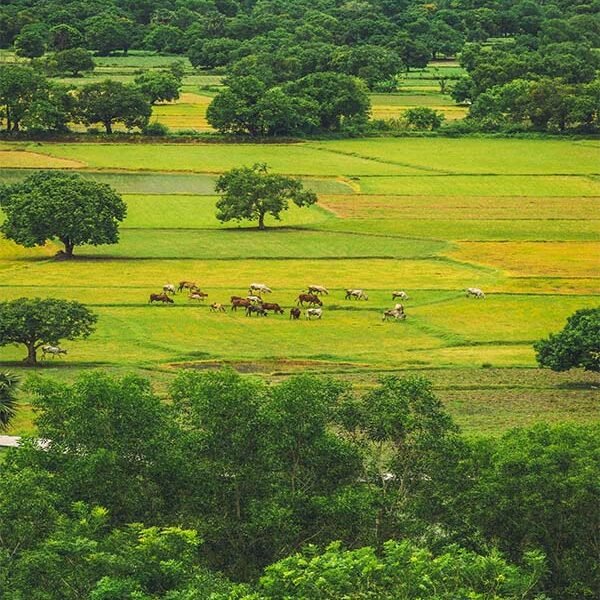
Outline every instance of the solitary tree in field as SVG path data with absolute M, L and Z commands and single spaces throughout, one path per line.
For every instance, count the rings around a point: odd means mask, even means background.
M 173 101 L 179 98 L 182 81 L 169 71 L 159 71 L 157 72 L 147 71 L 135 78 L 135 83 L 152 105 L 158 102 Z
M 317 200 L 317 196 L 313 191 L 305 190 L 301 181 L 294 178 L 268 172 L 267 164 L 256 163 L 251 167 L 234 168 L 222 175 L 217 182 L 216 190 L 224 195 L 217 201 L 217 218 L 222 222 L 247 219 L 251 220 L 258 219 L 258 226 L 261 231 L 265 229 L 265 216 L 269 214 L 279 221 L 281 212 L 288 209 L 290 200 L 299 207 L 313 205 Z
M 64 244 L 64 256 L 71 259 L 75 246 L 83 244 L 99 245 L 116 243 L 118 239 L 118 225 L 126 216 L 126 205 L 119 195 L 108 185 L 83 178 L 79 174 L 58 172 L 38 172 L 19 183 L 0 189 L 0 205 L 6 216 L 5 222 L 0 226 L 0 230 L 8 238 L 26 247 L 43 245 L 49 240 L 57 238 Z
M 10 423 L 16 412 L 16 390 L 18 382 L 18 377 L 8 372 L 0 373 L 0 431 L 6 430 Z
M 71 340 L 81 337 L 87 337 L 93 332 L 97 317 L 86 307 L 79 302 L 48 298 L 44 299 L 36 298 L 32 299 L 22 298 L 10 301 L 0 302 L 0 346 L 11 344 L 24 344 L 27 349 L 27 357 L 23 360 L 29 367 L 37 364 L 37 351 L 42 345 L 47 344 L 57 345 L 62 338 Z
M 74 77 L 78 77 L 81 72 L 85 72 L 92 71 L 95 66 L 91 53 L 87 50 L 83 48 L 70 48 L 56 52 L 54 57 L 58 71 L 62 73 L 69 73 Z
M 567 319 L 567 323 L 563 330 L 535 343 L 536 358 L 541 367 L 548 367 L 556 371 L 564 371 L 578 366 L 590 371 L 600 371 L 600 307 L 589 309 L 584 309 L 577 311 Z

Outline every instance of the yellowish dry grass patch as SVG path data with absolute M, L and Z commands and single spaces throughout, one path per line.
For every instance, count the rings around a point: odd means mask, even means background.
M 446 255 L 456 260 L 495 267 L 516 275 L 533 275 L 551 277 L 598 277 L 600 283 L 600 243 L 596 242 L 458 242 L 455 250 L 446 251 Z
M 65 159 L 46 155 L 41 153 L 23 150 L 0 150 L 0 168 L 53 168 L 68 169 L 85 167 L 85 163 L 72 159 Z

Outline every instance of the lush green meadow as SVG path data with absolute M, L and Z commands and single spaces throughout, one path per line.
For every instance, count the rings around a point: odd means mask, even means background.
M 205 369 L 222 363 L 275 377 L 301 369 L 333 373 L 365 386 L 381 371 L 420 371 L 432 377 L 437 389 L 461 424 L 471 431 L 495 431 L 541 419 L 586 421 L 598 417 L 598 379 L 583 373 L 556 375 L 536 369 L 532 342 L 562 327 L 568 314 L 600 302 L 600 186 L 597 142 L 479 138 L 390 138 L 282 144 L 102 144 L 5 143 L 0 146 L 0 181 L 15 181 L 36 168 L 71 168 L 117 187 L 130 207 L 118 245 L 80 248 L 74 261 L 55 261 L 56 245 L 27 250 L 5 240 L 0 241 L 0 299 L 47 295 L 83 301 L 99 314 L 98 330 L 87 340 L 66 343 L 68 358 L 46 361 L 43 371 L 68 379 L 81 368 L 100 367 L 119 372 L 134 370 L 150 373 L 160 386 L 182 365 Z M 291 209 L 280 221 L 268 220 L 269 230 L 261 233 L 250 223 L 219 224 L 214 215 L 216 176 L 232 166 L 266 161 L 276 171 L 301 176 L 319 195 L 319 204 L 309 209 Z M 328 286 L 323 320 L 291 322 L 287 315 L 256 319 L 237 313 L 216 314 L 178 294 L 174 306 L 148 305 L 148 295 L 182 279 L 196 280 L 209 295 L 208 300 L 227 303 L 232 294 L 243 295 L 251 281 L 263 281 L 273 288 L 272 300 L 288 308 L 309 283 Z M 392 306 L 391 290 L 406 290 L 406 322 L 383 323 L 380 312 Z M 18 370 L 23 348 L 0 348 L 2 364 Z M 343 300 L 346 287 L 364 288 L 370 296 L 367 302 Z M 465 298 L 465 287 L 482 287 L 488 296 L 482 301 Z M 27 432 L 31 418 L 26 408 L 13 429 Z

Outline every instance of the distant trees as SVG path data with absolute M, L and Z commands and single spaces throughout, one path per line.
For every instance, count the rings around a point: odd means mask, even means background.
M 87 72 L 91 71 L 95 68 L 95 64 L 93 60 L 90 52 L 82 48 L 68 48 L 63 50 L 59 51 L 54 54 L 54 59 L 57 70 L 62 73 L 70 73 L 73 77 L 77 77 L 83 72 Z
M 117 122 L 123 123 L 127 129 L 144 128 L 147 124 L 151 115 L 151 105 L 145 94 L 137 86 L 125 84 L 118 81 L 106 80 L 102 82 L 88 84 L 82 87 L 77 96 L 76 116 L 79 121 L 87 125 L 101 123 L 108 134 L 113 133 L 113 125 Z
M 21 344 L 27 347 L 27 357 L 23 360 L 27 366 L 34 366 L 37 362 L 37 351 L 43 344 L 50 344 L 57 345 L 62 338 L 71 340 L 81 337 L 87 337 L 93 332 L 97 317 L 83 305 L 77 302 L 48 298 L 20 298 L 15 300 L 0 302 L 0 347 L 9 344 Z
M 216 191 L 224 195 L 217 201 L 217 218 L 224 223 L 231 220 L 258 220 L 258 229 L 265 230 L 265 216 L 270 215 L 279 221 L 281 212 L 288 209 L 290 200 L 299 207 L 313 205 L 317 200 L 316 193 L 303 189 L 303 184 L 298 179 L 268 172 L 267 164 L 256 164 L 251 167 L 234 168 L 219 177 L 216 187 Z
M 31 59 L 41 57 L 46 50 L 47 40 L 47 35 L 43 27 L 38 24 L 31 24 L 24 27 L 14 41 L 15 49 L 15 53 L 19 56 Z
M 547 338 L 536 342 L 534 346 L 538 363 L 543 367 L 548 367 L 556 371 L 563 371 L 573 368 L 580 367 L 590 371 L 600 371 L 600 307 L 591 309 L 582 309 L 577 311 L 567 319 L 567 323 L 561 332 L 551 335 Z
M 134 82 L 138 88 L 147 98 L 151 104 L 176 100 L 179 98 L 180 91 L 182 84 L 181 78 L 177 78 L 171 71 L 147 71 L 135 78 Z
M 89 49 L 97 51 L 99 55 L 108 55 L 117 50 L 122 50 L 126 53 L 133 41 L 134 23 L 130 20 L 113 13 L 103 13 L 92 16 L 86 21 L 85 26 L 87 45 Z
M 415 107 L 405 111 L 403 117 L 408 127 L 420 130 L 434 130 L 439 128 L 445 119 L 445 115 L 429 107 Z
M 6 217 L 0 228 L 6 237 L 27 247 L 45 244 L 47 240 L 58 239 L 64 244 L 64 256 L 71 259 L 75 247 L 82 244 L 98 245 L 116 243 L 118 239 L 118 225 L 126 216 L 126 205 L 120 197 L 110 186 L 87 179 L 78 174 L 56 171 L 37 172 L 19 183 L 5 187 L 0 190 L 0 205 Z

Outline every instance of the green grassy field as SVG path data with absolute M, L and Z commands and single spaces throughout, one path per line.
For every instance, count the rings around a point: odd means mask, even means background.
M 1 144 L 0 149 L 0 181 L 13 182 L 36 168 L 69 168 L 114 185 L 122 192 L 130 210 L 118 245 L 80 248 L 75 261 L 54 261 L 57 245 L 27 250 L 5 240 L 0 240 L 0 299 L 41 296 L 75 299 L 90 305 L 99 315 L 98 329 L 88 340 L 63 343 L 70 350 L 67 359 L 46 360 L 42 371 L 69 380 L 82 368 L 103 368 L 119 374 L 130 370 L 151 375 L 160 388 L 183 366 L 203 369 L 223 364 L 275 378 L 302 370 L 330 373 L 367 386 L 383 371 L 420 372 L 432 377 L 437 390 L 466 430 L 492 432 L 541 419 L 583 421 L 598 418 L 598 377 L 576 372 L 558 375 L 536 369 L 532 342 L 562 327 L 568 314 L 600 303 L 600 189 L 597 142 L 478 138 L 400 138 L 262 145 L 250 144 Z M 220 224 L 214 214 L 216 176 L 230 167 L 264 160 L 280 172 L 300 175 L 321 197 L 317 206 L 286 212 L 281 222 L 268 220 L 269 231 L 260 232 L 250 223 Z M 178 294 L 174 306 L 148 305 L 148 295 L 182 279 L 196 280 L 209 294 L 208 300 L 227 303 L 232 294 L 243 295 L 251 281 L 263 281 L 273 288 L 272 300 L 290 308 L 299 292 L 312 282 L 330 287 L 322 321 L 290 322 L 288 315 L 249 319 L 241 313 L 216 314 Z M 382 323 L 381 312 L 392 305 L 391 290 L 408 291 L 406 322 Z M 0 347 L 2 365 L 21 371 L 22 347 Z M 344 300 L 345 287 L 362 287 L 370 294 L 367 302 Z M 32 427 L 27 400 L 13 431 L 26 432 Z M 488 296 L 483 302 L 466 298 L 463 289 L 469 286 L 482 287 Z

